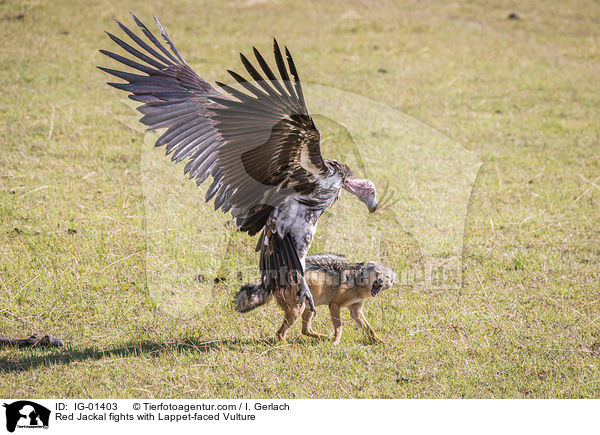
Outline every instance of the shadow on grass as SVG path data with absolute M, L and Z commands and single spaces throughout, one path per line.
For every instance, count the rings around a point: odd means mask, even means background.
M 32 355 L 33 352 L 38 353 L 40 348 L 21 349 L 17 350 L 25 356 L 12 361 L 0 360 L 0 373 L 22 372 L 44 366 L 64 364 L 65 365 L 75 362 L 81 362 L 89 360 L 99 360 L 105 358 L 122 358 L 142 356 L 155 356 L 163 353 L 184 352 L 194 351 L 200 353 L 229 350 L 242 350 L 250 346 L 260 345 L 273 349 L 286 346 L 282 344 L 274 338 L 260 339 L 220 339 L 205 341 L 189 338 L 185 338 L 177 340 L 152 341 L 152 340 L 133 343 L 110 349 L 87 348 L 79 350 L 67 347 L 60 350 L 48 351 L 43 355 Z M 296 343 L 305 345 L 312 342 L 299 338 L 287 344 L 295 345 Z

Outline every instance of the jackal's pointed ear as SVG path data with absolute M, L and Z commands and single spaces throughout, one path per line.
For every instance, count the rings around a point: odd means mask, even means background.
M 376 270 L 377 266 L 377 264 L 373 262 L 367 262 L 369 263 L 365 263 L 365 269 L 369 271 L 373 271 Z

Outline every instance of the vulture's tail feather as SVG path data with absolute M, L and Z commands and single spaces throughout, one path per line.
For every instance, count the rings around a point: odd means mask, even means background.
M 264 287 L 262 284 L 253 285 L 251 284 L 246 284 L 241 287 L 234 300 L 235 310 L 241 313 L 245 313 L 267 303 L 271 300 L 272 296 Z

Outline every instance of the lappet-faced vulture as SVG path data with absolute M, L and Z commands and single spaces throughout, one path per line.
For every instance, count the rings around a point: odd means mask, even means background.
M 196 74 L 184 60 L 158 20 L 154 19 L 169 48 L 162 44 L 139 19 L 133 16 L 146 41 L 118 21 L 120 28 L 132 41 L 128 43 L 107 32 L 108 36 L 126 52 L 125 56 L 102 50 L 103 54 L 130 68 L 128 72 L 103 67 L 99 68 L 126 82 L 108 84 L 129 93 L 129 98 L 143 103 L 138 109 L 144 116 L 139 120 L 151 130 L 167 128 L 156 142 L 156 146 L 166 146 L 166 152 L 176 162 L 186 159 L 185 172 L 200 185 L 211 175 L 213 181 L 206 193 L 206 201 L 213 199 L 215 208 L 232 214 L 239 229 L 253 235 L 263 230 L 256 247 L 260 254 L 260 266 L 263 286 L 270 291 L 295 288 L 302 304 L 306 299 L 314 312 L 312 296 L 303 276 L 306 255 L 314 236 L 320 215 L 338 199 L 342 188 L 363 201 L 372 213 L 377 207 L 375 185 L 368 179 L 357 179 L 346 164 L 323 158 L 320 149 L 320 134 L 307 110 L 299 76 L 290 53 L 286 47 L 284 57 L 276 41 L 274 45 L 275 70 L 270 67 L 258 50 L 254 49 L 257 68 L 242 53 L 241 60 L 252 82 L 232 71 L 228 71 L 238 84 L 236 88 L 217 81 L 224 94 L 218 91 Z

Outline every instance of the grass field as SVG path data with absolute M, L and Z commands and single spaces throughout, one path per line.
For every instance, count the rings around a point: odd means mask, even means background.
M 0 336 L 24 338 L 34 332 L 54 334 L 67 343 L 61 350 L 0 348 L 0 397 L 409 398 L 600 398 L 600 5 L 597 1 L 521 2 L 298 2 L 250 0 L 223 5 L 219 2 L 176 1 L 166 3 L 93 1 L 0 1 Z M 400 270 L 418 270 L 430 259 L 452 262 L 463 270 L 444 289 L 409 280 L 367 303 L 365 314 L 386 344 L 371 345 L 344 312 L 345 331 L 340 346 L 304 339 L 296 326 L 286 346 L 272 340 L 281 315 L 274 305 L 240 317 L 230 303 L 238 286 L 237 273 L 256 274 L 255 240 L 232 230 L 227 217 L 202 203 L 203 194 L 150 145 L 152 137 L 129 127 L 132 113 L 96 66 L 111 64 L 97 50 L 115 48 L 102 31 L 118 32 L 113 17 L 131 25 L 129 9 L 149 24 L 156 14 L 190 65 L 208 81 L 226 80 L 226 68 L 240 70 L 238 51 L 248 52 L 253 44 L 268 54 L 273 35 L 290 47 L 304 81 L 366 97 L 394 110 L 400 120 L 399 140 L 375 133 L 352 138 L 336 121 L 318 117 L 327 156 L 363 165 L 380 187 L 389 180 L 399 201 L 396 207 L 370 217 L 362 205 L 345 196 L 324 218 L 311 252 L 340 251 L 357 260 L 376 258 Z M 454 207 L 450 215 L 422 205 L 424 179 Z M 465 167 L 474 184 L 464 184 L 459 201 L 445 189 L 456 185 L 451 175 Z M 326 307 L 321 307 L 314 322 L 317 331 L 331 332 Z M 353 116 L 370 127 L 379 121 L 379 116 L 354 110 Z M 212 285 L 213 276 L 227 276 L 227 282 Z M 441 227 L 448 215 L 453 227 Z

